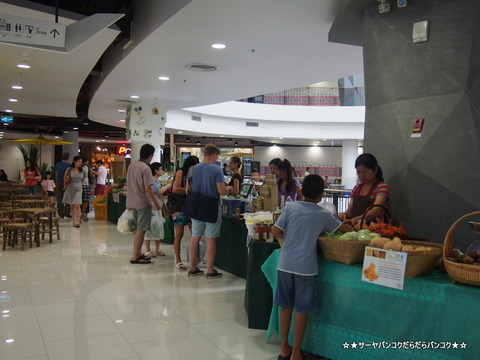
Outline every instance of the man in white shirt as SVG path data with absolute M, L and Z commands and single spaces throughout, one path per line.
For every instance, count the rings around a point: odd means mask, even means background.
M 94 194 L 96 196 L 101 195 L 105 195 L 106 193 L 106 187 L 107 171 L 105 167 L 104 168 L 103 163 L 101 160 L 97 160 L 99 161 L 96 161 L 97 166 L 97 170 L 96 171 L 92 169 L 92 173 L 96 175 L 97 179 L 96 180 L 96 184 Z

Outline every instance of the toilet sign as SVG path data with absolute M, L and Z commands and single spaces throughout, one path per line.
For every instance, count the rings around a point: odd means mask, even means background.
M 44 21 L 33 19 L 0 14 L 0 42 L 5 42 L 45 46 L 58 47 L 64 48 L 65 44 L 66 25 L 57 23 Z

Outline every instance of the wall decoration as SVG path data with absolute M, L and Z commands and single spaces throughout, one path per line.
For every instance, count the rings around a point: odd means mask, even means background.
M 145 129 L 144 132 L 144 137 L 149 138 L 152 136 L 152 130 L 150 129 Z
M 151 111 L 153 115 L 158 115 L 159 113 L 159 112 L 158 108 L 154 107 Z
M 136 129 L 134 129 L 132 133 L 133 136 L 139 136 L 140 134 L 140 132 Z

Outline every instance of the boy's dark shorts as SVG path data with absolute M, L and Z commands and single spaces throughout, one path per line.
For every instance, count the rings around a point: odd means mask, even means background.
M 284 308 L 294 308 L 295 311 L 299 313 L 305 313 L 310 314 L 316 312 L 316 298 L 317 276 L 309 276 L 299 275 L 278 270 L 277 273 L 277 287 L 274 302 L 277 306 Z

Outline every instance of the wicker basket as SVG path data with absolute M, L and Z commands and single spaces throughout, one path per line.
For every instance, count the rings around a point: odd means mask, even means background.
M 326 260 L 338 262 L 348 265 L 362 263 L 364 258 L 365 248 L 369 243 L 371 241 L 345 240 L 331 238 L 321 237 L 319 239 L 320 246 Z
M 456 220 L 451 226 L 447 232 L 444 242 L 443 256 L 443 260 L 445 268 L 452 282 L 456 282 L 469 285 L 476 286 L 480 286 L 480 266 L 452 262 L 445 258 L 450 257 L 452 250 L 452 236 L 455 229 L 460 222 L 466 218 L 475 215 L 479 215 L 480 211 L 476 211 L 465 215 Z
M 432 273 L 435 268 L 439 262 L 442 256 L 442 251 L 443 245 L 424 241 L 402 240 L 402 244 L 406 245 L 419 246 L 432 247 L 432 250 L 424 251 L 404 251 L 408 253 L 408 254 L 405 272 L 405 277 L 408 278 L 415 278 L 415 277 Z

